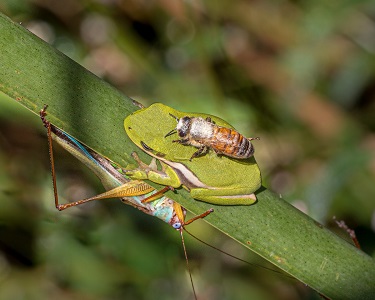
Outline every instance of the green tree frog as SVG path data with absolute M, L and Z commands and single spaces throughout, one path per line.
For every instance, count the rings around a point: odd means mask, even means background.
M 255 192 L 261 187 L 261 173 L 253 156 L 247 159 L 241 160 L 225 156 L 219 156 L 213 151 L 207 152 L 204 156 L 200 156 L 191 160 L 191 158 L 196 151 L 196 147 L 188 146 L 177 143 L 173 143 L 171 139 L 165 138 L 166 134 L 176 127 L 176 120 L 170 115 L 180 118 L 188 115 L 192 117 L 210 118 L 217 125 L 229 128 L 234 128 L 219 117 L 198 113 L 184 113 L 159 103 L 155 103 L 149 107 L 137 111 L 127 117 L 124 121 L 125 130 L 131 140 L 140 148 L 154 158 L 148 166 L 138 159 L 138 168 L 127 171 L 127 175 L 134 179 L 147 179 L 156 183 L 177 188 L 182 186 L 188 190 L 195 199 L 214 204 L 223 205 L 252 205 L 256 200 Z M 158 168 L 155 158 L 160 161 L 161 168 Z

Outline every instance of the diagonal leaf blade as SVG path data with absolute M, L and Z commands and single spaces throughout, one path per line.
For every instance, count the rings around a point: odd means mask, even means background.
M 51 122 L 98 152 L 124 166 L 133 162 L 130 157 L 131 152 L 137 150 L 124 133 L 123 119 L 137 109 L 129 98 L 123 95 L 114 88 L 62 54 L 5 16 L 0 14 L 0 90 L 36 114 L 45 104 L 49 104 L 48 117 Z M 182 190 L 175 194 L 171 193 L 167 195 L 194 213 L 199 213 L 214 206 L 215 212 L 206 218 L 207 222 L 321 293 L 333 299 L 373 299 L 375 294 L 375 263 L 373 259 L 326 229 L 318 223 L 269 191 L 263 188 L 257 195 L 259 201 L 253 206 L 215 206 L 191 199 L 188 192 Z M 140 153 L 142 159 L 149 159 L 145 154 Z

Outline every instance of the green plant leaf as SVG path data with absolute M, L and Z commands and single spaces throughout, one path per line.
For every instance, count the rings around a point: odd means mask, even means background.
M 3 15 L 0 15 L 0 87 L 1 91 L 33 112 L 37 114 L 44 104 L 49 104 L 48 118 L 56 126 L 61 128 L 88 146 L 123 166 L 133 162 L 130 157 L 131 152 L 138 149 L 127 137 L 123 128 L 123 119 L 137 109 L 129 98 L 32 34 Z M 373 299 L 375 294 L 375 264 L 372 258 L 337 236 L 268 190 L 263 189 L 257 194 L 258 202 L 251 206 L 215 206 L 191 199 L 188 192 L 183 190 L 175 194 L 171 192 L 167 195 L 194 213 L 199 213 L 213 207 L 216 211 L 205 219 L 210 224 L 316 290 L 330 298 L 337 299 Z M 142 159 L 147 160 L 147 155 L 140 153 Z

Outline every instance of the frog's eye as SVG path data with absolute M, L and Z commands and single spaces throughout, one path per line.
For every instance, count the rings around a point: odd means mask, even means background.
M 177 222 L 173 224 L 173 226 L 172 224 L 173 228 L 178 229 L 180 229 L 182 225 L 181 224 L 180 222 Z

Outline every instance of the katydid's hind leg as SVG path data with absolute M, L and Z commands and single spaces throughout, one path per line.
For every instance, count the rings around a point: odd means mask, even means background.
M 40 112 L 40 117 L 44 125 L 47 129 L 48 142 L 50 162 L 51 170 L 51 174 L 53 186 L 55 205 L 56 209 L 60 211 L 64 210 L 70 207 L 76 206 L 90 201 L 103 199 L 108 198 L 114 198 L 121 194 L 119 190 L 122 186 L 93 197 L 65 204 L 60 204 L 59 202 L 57 186 L 56 181 L 56 176 L 54 158 L 53 154 L 52 133 L 52 126 L 46 118 L 47 115 L 46 110 L 48 106 L 46 104 Z M 145 187 L 141 183 L 135 182 L 131 184 L 126 185 L 126 188 L 122 188 L 121 192 L 125 193 L 136 190 L 138 187 L 138 190 L 145 190 Z
M 44 105 L 44 107 L 40 112 L 40 117 L 45 127 L 47 128 L 48 144 L 49 153 L 51 170 L 51 174 L 53 186 L 54 196 L 55 202 L 55 206 L 58 210 L 62 210 L 60 205 L 59 203 L 57 190 L 56 177 L 55 166 L 54 162 L 53 149 L 52 143 L 51 126 L 50 122 L 46 119 L 47 114 L 46 111 L 48 107 L 48 105 Z
M 164 194 L 165 193 L 170 190 L 172 191 L 176 190 L 171 186 L 167 186 L 162 189 L 157 191 L 157 192 L 150 196 L 146 198 L 141 201 L 142 203 L 146 203 L 151 202 L 162 197 Z
M 73 202 L 68 203 L 64 204 L 57 204 L 56 207 L 59 211 L 61 211 L 71 207 L 77 206 L 94 200 L 98 200 L 99 199 L 95 199 L 87 198 L 88 199 L 84 199 Z
M 112 198 L 119 198 L 124 199 L 122 198 L 137 196 L 144 195 L 153 191 L 155 189 L 142 181 L 133 180 L 123 184 L 117 187 L 95 196 L 88 198 L 69 203 L 65 204 L 59 204 L 57 209 L 61 211 L 71 207 L 80 205 L 91 201 L 107 199 Z M 132 205 L 142 209 L 140 205 L 135 204 L 133 201 L 129 201 Z
M 53 186 L 55 205 L 56 209 L 60 211 L 64 210 L 67 208 L 81 204 L 88 201 L 82 200 L 66 204 L 59 204 L 58 191 L 57 192 L 56 176 L 54 159 L 53 152 L 52 137 L 51 130 L 51 126 L 50 122 L 46 119 L 47 114 L 46 111 L 48 107 L 46 104 L 42 110 L 40 110 L 40 117 L 43 123 L 43 124 L 47 129 L 48 142 L 49 152 L 51 170 L 51 174 Z
M 49 106 L 45 104 L 43 108 L 43 109 L 40 110 L 39 114 L 44 126 L 44 127 L 48 128 L 49 125 L 50 127 L 50 122 L 46 119 L 47 113 L 46 111 L 48 107 Z

